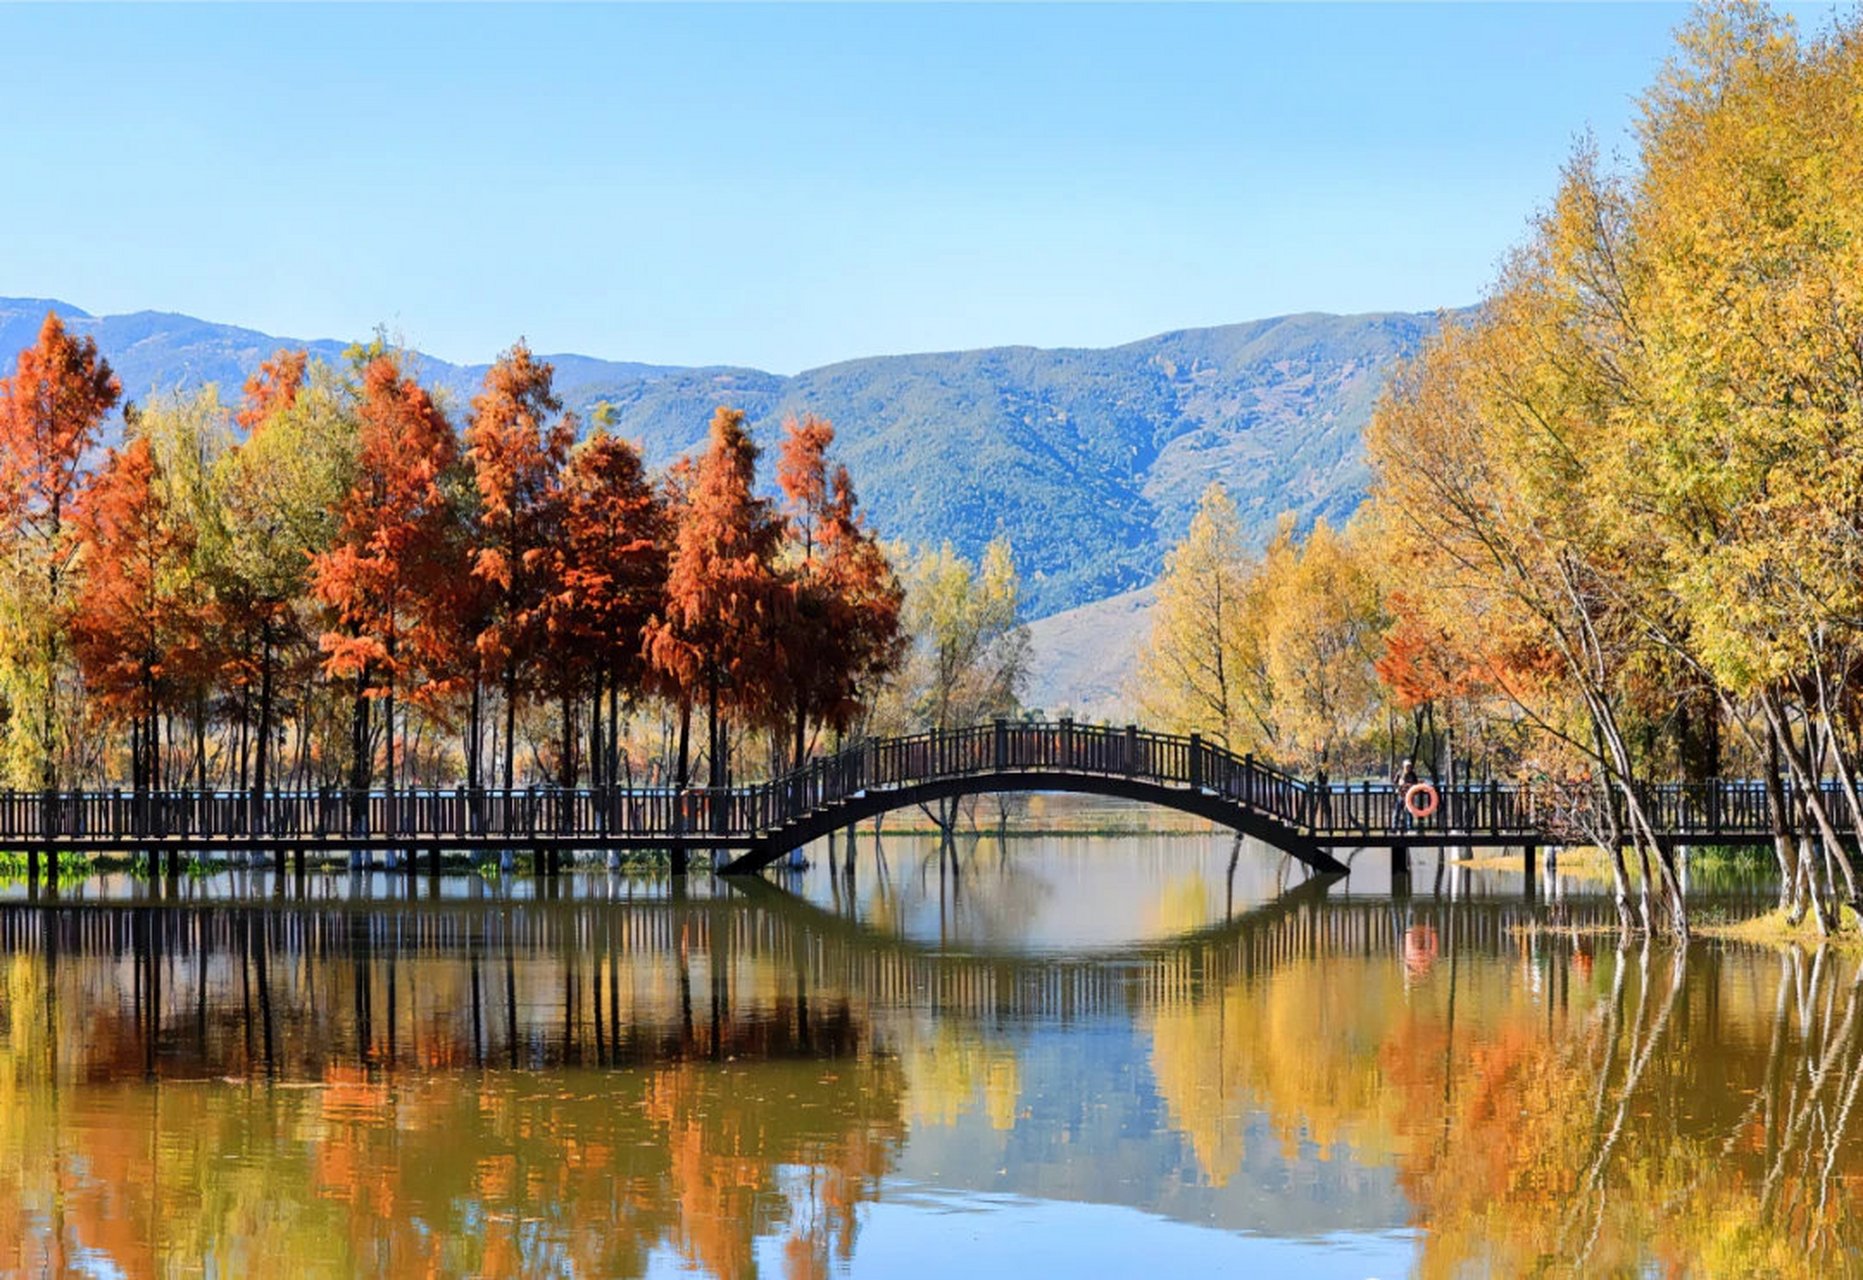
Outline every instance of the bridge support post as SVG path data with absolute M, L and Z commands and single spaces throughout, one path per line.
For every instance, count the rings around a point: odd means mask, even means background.
M 1393 843 L 1390 850 L 1391 862 L 1391 875 L 1394 883 L 1401 879 L 1407 886 L 1412 870 L 1412 865 L 1409 846 L 1402 843 Z
M 27 854 L 27 872 L 29 884 L 36 886 L 40 873 L 40 858 L 38 848 L 29 848 Z
M 1530 843 L 1524 846 L 1523 855 L 1525 874 L 1530 885 L 1535 879 L 1537 872 L 1538 850 L 1536 845 Z
M 273 872 L 275 877 L 282 879 L 286 873 L 286 849 L 282 844 L 274 847 L 272 860 L 273 864 Z
M 669 864 L 671 874 L 676 877 L 683 877 L 688 874 L 689 866 L 688 850 L 682 841 L 674 844 L 669 851 Z
M 293 849 L 294 872 L 297 879 L 301 882 L 306 878 L 306 855 L 305 848 L 300 845 Z
M 441 873 L 441 852 L 440 847 L 436 844 L 428 850 L 429 874 L 433 877 L 438 877 Z

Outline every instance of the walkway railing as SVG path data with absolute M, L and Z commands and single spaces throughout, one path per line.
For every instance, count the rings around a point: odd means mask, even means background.
M 539 845 L 594 847 L 673 842 L 742 846 L 781 838 L 787 830 L 823 820 L 859 801 L 868 811 L 884 806 L 886 793 L 968 780 L 1027 781 L 1031 790 L 1071 778 L 1087 791 L 1103 779 L 1110 794 L 1132 794 L 1134 783 L 1164 804 L 1178 797 L 1213 800 L 1288 836 L 1332 846 L 1462 834 L 1490 843 L 1538 841 L 1555 825 L 1563 797 L 1551 788 L 1480 782 L 1441 787 L 1439 809 L 1427 818 L 1408 817 L 1388 783 L 1315 784 L 1193 736 L 1061 722 L 1008 722 L 864 741 L 777 779 L 721 789 L 619 788 L 429 789 L 359 792 L 336 789 L 255 793 L 223 790 L 0 792 L 0 847 L 128 848 L 164 843 L 347 847 L 415 846 L 484 847 Z M 1765 792 L 1757 782 L 1727 780 L 1696 784 L 1656 784 L 1646 788 L 1648 806 L 1664 835 L 1699 841 L 1763 838 L 1771 829 Z

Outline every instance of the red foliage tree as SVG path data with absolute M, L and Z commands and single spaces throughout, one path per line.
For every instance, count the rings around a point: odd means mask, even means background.
M 0 520 L 34 594 L 42 679 L 37 708 L 21 708 L 39 760 L 42 786 L 56 787 L 61 763 L 59 679 L 64 662 L 63 638 L 70 614 L 76 549 L 66 527 L 73 505 L 88 479 L 87 461 L 103 419 L 118 402 L 121 386 L 90 337 L 73 339 L 55 313 L 48 312 L 35 344 L 19 352 L 13 377 L 0 380 Z
M 193 544 L 193 532 L 172 522 L 159 482 L 158 468 L 147 438 L 135 438 L 120 452 L 114 450 L 78 505 L 73 521 L 86 568 L 86 584 L 72 622 L 73 645 L 97 714 L 103 721 L 130 725 L 132 785 L 138 789 L 161 786 L 159 717 L 173 706 L 176 670 L 186 668 L 200 602 L 188 579 L 188 560 Z
M 423 656 L 438 647 L 431 631 L 445 616 L 430 594 L 445 578 L 449 507 L 441 480 L 456 457 L 456 442 L 448 421 L 425 390 L 404 374 L 393 357 L 377 356 L 365 366 L 360 399 L 357 479 L 340 506 L 338 541 L 313 561 L 313 593 L 332 609 L 339 625 L 322 636 L 326 672 L 334 677 L 352 679 L 357 687 L 354 788 L 367 789 L 371 772 L 368 700 L 382 701 L 387 725 L 386 780 L 391 792 L 396 784 L 395 697 L 407 676 L 421 667 Z
M 784 496 L 793 556 L 787 584 L 790 600 L 773 653 L 781 696 L 773 710 L 784 714 L 793 737 L 793 765 L 799 768 L 806 756 L 811 723 L 844 733 L 861 713 L 864 693 L 902 661 L 907 643 L 899 625 L 904 593 L 885 555 L 859 515 L 851 478 L 843 465 L 828 473 L 827 454 L 834 432 L 828 422 L 811 416 L 787 423 L 776 475 Z
M 473 572 L 490 587 L 490 616 L 476 643 L 487 669 L 498 672 L 505 701 L 504 786 L 514 786 L 516 709 L 524 677 L 547 647 L 554 597 L 561 589 L 558 575 L 564 512 L 562 472 L 575 435 L 575 422 L 552 391 L 552 366 L 535 360 L 526 345 L 520 341 L 488 370 L 481 393 L 474 399 L 466 440 L 481 503 Z
M 249 433 L 262 425 L 270 416 L 294 403 L 303 383 L 308 365 L 308 351 L 280 349 L 248 378 L 244 385 L 242 406 L 234 415 L 237 423 Z
M 580 657 L 591 700 L 590 775 L 600 785 L 615 785 L 619 703 L 623 692 L 640 688 L 645 672 L 643 638 L 650 622 L 662 610 L 666 583 L 669 528 L 666 508 L 650 483 L 638 448 L 599 429 L 574 452 L 567 469 L 564 556 L 559 626 L 553 627 L 555 645 L 566 654 Z M 565 712 L 563 755 L 566 767 L 573 759 L 569 732 L 574 718 Z M 604 698 L 608 731 L 604 739 Z
M 765 720 L 773 688 L 772 657 L 779 613 L 787 604 L 776 561 L 783 530 L 768 502 L 753 493 L 758 450 L 746 431 L 742 412 L 720 406 L 711 423 L 709 446 L 692 473 L 688 497 L 679 510 L 664 607 L 647 631 L 647 658 L 681 708 L 682 726 L 678 781 L 682 787 L 690 780 L 685 728 L 693 704 L 702 696 L 708 709 L 710 786 L 727 785 L 725 715 L 731 712 L 755 721 Z

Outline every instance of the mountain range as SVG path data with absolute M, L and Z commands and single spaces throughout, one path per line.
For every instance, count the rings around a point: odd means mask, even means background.
M 1154 578 L 1210 479 L 1227 484 L 1252 540 L 1264 541 L 1282 511 L 1293 511 L 1302 523 L 1346 517 L 1360 501 L 1366 480 L 1360 436 L 1386 372 L 1434 331 L 1439 317 L 1425 313 L 1307 314 L 1173 332 L 1105 349 L 1002 348 L 856 359 L 786 376 L 746 368 L 664 366 L 550 354 L 562 398 L 585 417 L 600 402 L 614 406 L 617 432 L 641 441 L 651 463 L 663 464 L 702 441 L 714 407 L 726 403 L 747 411 L 758 440 L 773 445 L 785 417 L 813 411 L 836 424 L 838 455 L 847 462 L 876 526 L 887 536 L 922 545 L 948 540 L 971 556 L 998 533 L 1008 536 L 1025 577 L 1030 616 L 1045 617 L 1139 588 Z M 57 310 L 75 331 L 94 335 L 132 400 L 215 382 L 231 400 L 256 364 L 281 346 L 302 346 L 327 359 L 339 359 L 346 343 L 284 338 L 168 312 L 94 316 L 57 300 L 0 298 L 0 368 L 33 339 L 47 309 Z M 486 367 L 417 356 L 420 375 L 462 412 Z

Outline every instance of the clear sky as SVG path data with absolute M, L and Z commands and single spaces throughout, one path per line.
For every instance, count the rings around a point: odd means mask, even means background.
M 784 372 L 858 355 L 1009 343 L 1106 345 L 1169 329 L 1307 310 L 1427 309 L 1473 301 L 1552 184 L 1575 138 L 1589 127 L 1608 148 L 1627 148 L 1635 96 L 1657 71 L 1684 10 L 1675 6 L 709 7 L 204 7 L 0 7 L 0 295 L 56 297 L 94 312 L 171 309 L 296 337 L 357 337 L 382 322 L 412 344 L 452 360 L 483 360 L 521 334 L 539 349 L 673 363 L 742 363 Z

